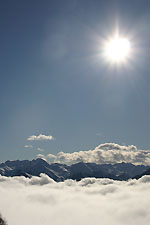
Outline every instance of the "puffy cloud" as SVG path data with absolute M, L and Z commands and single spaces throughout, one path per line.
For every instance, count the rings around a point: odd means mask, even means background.
M 84 224 L 89 225 L 93 224 L 97 225 L 101 224 L 106 225 L 130 225 L 128 224 L 137 225 L 142 225 L 140 224 L 148 225 L 150 218 L 150 197 L 149 192 L 150 180 L 150 176 L 145 176 L 138 180 L 121 181 L 117 181 L 106 179 L 86 178 L 78 182 L 71 180 L 67 180 L 63 182 L 56 183 L 50 178 L 42 173 L 40 177 L 24 178 L 26 177 L 4 177 L 0 176 L 0 200 L 1 198 L 0 210 L 2 214 L 7 220 L 9 225 L 27 225 L 25 224 L 32 225 L 34 224 L 39 225 L 50 225 L 48 224 L 58 225 L 62 224 L 69 225 Z
M 33 146 L 31 145 L 24 145 L 24 148 L 33 148 Z
M 116 150 L 131 151 L 137 151 L 137 147 L 133 145 L 126 146 L 117 144 L 115 143 L 103 143 L 105 144 L 100 144 L 100 145 L 96 147 L 96 149 L 109 150 Z
M 141 164 L 150 165 L 150 150 L 143 150 L 137 149 L 137 147 L 133 145 L 126 146 L 113 143 L 106 143 L 98 146 L 93 150 L 82 151 L 70 153 L 59 152 L 57 155 L 49 154 L 46 156 L 43 155 L 41 156 L 48 160 L 46 161 L 53 162 L 64 163 L 69 164 L 76 163 L 81 161 L 85 162 L 102 164 L 107 163 L 119 163 L 123 162 L 137 164 Z
M 35 135 L 30 136 L 26 139 L 29 141 L 33 141 L 44 140 L 54 140 L 56 139 L 52 136 L 50 136 L 41 134 L 37 136 Z

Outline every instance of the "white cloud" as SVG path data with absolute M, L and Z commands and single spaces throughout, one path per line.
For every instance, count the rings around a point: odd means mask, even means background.
M 50 225 L 48 224 L 58 225 L 62 224 L 69 225 L 83 224 L 90 225 L 92 224 L 97 225 L 101 224 L 106 225 L 142 225 L 140 224 L 149 225 L 150 215 L 150 209 L 149 205 L 150 199 L 149 191 L 150 183 L 150 176 L 146 176 L 138 180 L 120 181 L 115 181 L 108 179 L 85 178 L 79 182 L 71 180 L 67 180 L 63 182 L 56 183 L 50 178 L 47 175 L 41 174 L 41 177 L 32 177 L 31 179 L 23 177 L 4 177 L 0 176 L 0 196 L 1 202 L 0 207 L 0 211 L 7 220 L 9 225 L 27 225 L 25 224 L 32 225 L 34 224 L 39 225 Z
M 38 147 L 37 150 L 41 152 L 43 152 L 45 150 Z
M 69 164 L 76 163 L 81 161 L 85 162 L 102 164 L 107 163 L 119 163 L 123 162 L 137 164 L 141 164 L 150 165 L 150 150 L 143 150 L 137 149 L 137 147 L 133 145 L 126 146 L 113 143 L 106 143 L 98 146 L 93 150 L 82 151 L 70 153 L 59 152 L 57 155 L 49 154 L 46 156 L 43 155 L 43 157 L 48 160 L 46 161 L 53 162 L 64 163 Z
M 100 145 L 96 147 L 96 149 L 109 150 L 118 150 L 131 151 L 135 151 L 133 150 L 137 151 L 137 147 L 133 145 L 125 146 L 126 145 L 121 145 L 114 143 L 103 143 L 105 144 L 100 144 Z
M 24 148 L 33 148 L 33 146 L 31 145 L 24 145 Z
M 40 135 L 37 136 L 35 135 L 30 136 L 26 139 L 29 141 L 37 141 L 40 140 L 38 141 L 43 140 L 55 140 L 55 138 L 53 136 L 40 134 Z

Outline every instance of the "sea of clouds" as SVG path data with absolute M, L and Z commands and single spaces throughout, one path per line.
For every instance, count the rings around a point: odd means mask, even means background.
M 150 220 L 150 176 L 145 176 L 138 180 L 121 181 L 117 181 L 106 179 L 86 178 L 78 182 L 72 180 L 68 180 L 58 183 L 55 182 L 45 174 L 41 174 L 41 177 L 24 178 L 26 177 L 12 177 L 14 178 L 0 176 L 0 211 L 3 217 L 7 219 L 8 225 L 57 225 L 93 225 L 138 225 L 142 225 L 140 224 L 148 225 Z

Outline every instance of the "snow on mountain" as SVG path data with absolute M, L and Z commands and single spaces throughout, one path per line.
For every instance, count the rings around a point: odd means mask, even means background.
M 128 163 L 106 164 L 85 163 L 81 162 L 68 166 L 64 164 L 56 163 L 50 164 L 48 163 L 44 160 L 40 158 L 36 159 L 31 160 L 33 161 L 26 160 L 20 161 L 21 160 L 11 161 L 7 161 L 4 163 L 0 164 L 0 174 L 4 176 L 22 176 L 29 177 L 35 175 L 33 176 L 38 176 L 42 173 L 46 174 L 54 180 L 57 181 L 62 181 L 68 179 L 80 180 L 83 178 L 87 177 L 106 178 L 110 178 L 116 180 L 126 180 L 128 179 L 144 173 L 145 171 L 149 169 L 149 166 L 139 165 L 135 165 Z

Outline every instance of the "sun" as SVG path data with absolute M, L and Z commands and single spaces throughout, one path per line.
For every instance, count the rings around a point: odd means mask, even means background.
M 104 51 L 106 59 L 110 61 L 111 63 L 115 63 L 118 64 L 126 62 L 127 59 L 129 58 L 131 46 L 130 48 L 130 42 L 127 38 L 121 37 L 117 35 L 114 38 L 110 39 L 105 42 L 105 47 Z

